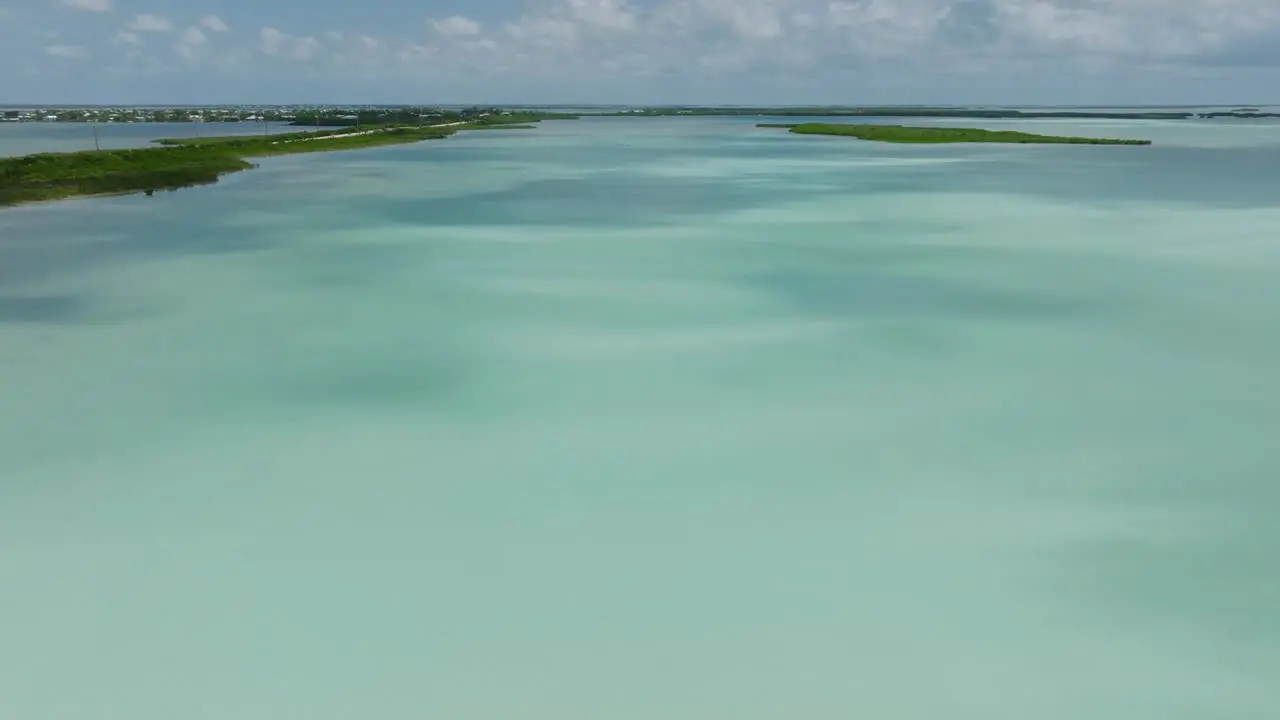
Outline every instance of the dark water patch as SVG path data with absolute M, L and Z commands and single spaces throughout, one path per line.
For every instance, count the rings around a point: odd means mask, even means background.
M 585 168 L 615 167 L 642 162 L 659 154 L 672 154 L 679 148 L 667 148 L 638 143 L 628 143 L 621 139 L 615 142 L 580 142 L 571 144 L 524 142 L 514 145 L 506 143 L 475 143 L 457 142 L 452 138 L 430 147 L 406 146 L 386 151 L 363 153 L 364 158 L 395 164 L 429 164 L 447 166 L 474 163 L 503 163 L 516 162 L 532 164 L 546 164 L 553 167 L 568 163 Z M 337 160 L 336 156 L 329 156 L 326 160 Z
M 10 232 L 22 242 L 0 242 L 0 281 L 16 283 L 38 280 L 60 274 L 155 258 L 257 252 L 275 247 L 279 240 L 271 233 L 255 228 L 238 227 L 225 222 L 244 210 L 243 198 L 229 198 L 216 192 L 195 192 L 182 193 L 188 197 L 147 198 L 140 196 L 91 200 L 71 211 L 53 204 L 11 218 L 0 212 L 0 239 Z M 113 212 L 97 203 L 115 204 L 128 210 Z M 301 213 L 297 221 L 305 223 L 308 216 Z M 144 203 L 158 203 L 157 207 L 145 208 Z
M 164 308 L 143 303 L 111 301 L 86 292 L 67 294 L 21 293 L 9 292 L 0 296 L 0 324 L 34 324 L 76 326 L 94 326 L 124 323 L 158 315 L 163 312 Z
M 1164 533 L 1137 532 L 1128 537 L 1097 539 L 1049 556 L 1061 567 L 1071 568 L 1071 584 L 1057 589 L 1063 596 L 1078 599 L 1094 621 L 1117 622 L 1137 627 L 1179 627 L 1184 634 L 1215 638 L 1235 651 L 1214 661 L 1228 663 L 1227 668 L 1238 679 L 1269 684 L 1270 672 L 1256 664 L 1257 659 L 1270 657 L 1280 640 L 1280 581 L 1275 576 L 1276 534 L 1267 511 L 1273 504 L 1248 507 L 1241 504 L 1230 512 L 1233 525 L 1224 529 L 1210 514 L 1198 525 L 1195 506 L 1180 508 L 1182 525 L 1168 528 Z M 1249 496 L 1238 492 L 1234 482 L 1218 490 L 1224 497 L 1238 500 Z M 1265 483 L 1274 476 L 1274 467 L 1269 475 L 1250 478 L 1252 484 Z
M 421 327 L 400 327 L 397 337 L 351 341 L 361 347 L 315 347 L 312 351 L 301 354 L 291 351 L 284 358 L 265 353 L 264 359 L 238 387 L 250 404 L 285 404 L 293 407 L 395 409 L 404 409 L 433 414 L 449 414 L 476 408 L 476 404 L 469 395 L 487 371 L 484 361 L 475 355 L 473 345 L 447 331 L 433 331 L 425 324 Z M 360 336 L 359 329 L 352 328 L 350 334 Z M 335 332 L 342 333 L 344 328 L 335 327 Z
M 91 305 L 83 295 L 0 295 L 0 323 L 62 324 L 86 322 L 92 318 Z
M 836 274 L 791 271 L 759 273 L 746 279 L 749 284 L 762 288 L 799 307 L 809 316 L 855 318 L 913 317 L 930 319 L 947 318 L 963 318 L 1029 321 L 1047 319 L 1071 319 L 1103 311 L 1107 307 L 1096 300 L 1069 297 L 1045 292 L 994 289 L 950 279 L 894 272 L 851 272 Z
M 173 217 L 157 222 L 133 225 L 132 231 L 118 231 L 87 238 L 71 228 L 54 223 L 40 229 L 40 234 L 48 240 L 46 245 L 29 244 L 20 248 L 0 247 L 0 279 L 16 282 L 32 281 L 55 276 L 65 273 L 154 258 L 193 255 L 212 255 L 261 251 L 275 244 L 263 234 L 232 231 L 214 224 L 194 223 Z
M 276 265 L 282 274 L 304 285 L 335 289 L 344 288 L 364 288 L 381 284 L 393 277 L 409 271 L 423 260 L 425 249 L 423 245 L 352 242 L 346 245 L 329 242 L 322 244 L 301 244 L 291 249 L 286 259 Z
M 451 395 L 451 390 L 459 385 L 454 369 L 410 358 L 383 358 L 378 364 L 322 367 L 309 368 L 290 373 L 273 384 L 275 397 L 283 395 L 288 401 L 301 404 L 335 405 L 339 406 L 358 405 L 383 406 L 387 405 L 426 406 Z
M 510 188 L 475 193 L 462 198 L 413 199 L 409 198 L 373 199 L 369 202 L 382 208 L 382 214 L 395 222 L 438 226 L 467 225 L 623 227 L 630 228 L 660 226 L 688 222 L 690 218 L 753 209 L 761 206 L 761 179 L 753 177 L 737 178 L 673 177 L 621 170 L 597 173 L 587 177 L 535 180 Z M 909 179 L 920 170 L 894 168 L 881 174 L 838 169 L 829 174 L 811 174 L 807 183 L 790 185 L 784 179 L 769 191 L 770 205 L 833 195 L 899 194 L 919 189 L 919 183 Z
M 667 224 L 691 217 L 727 210 L 748 208 L 758 204 L 758 189 L 738 183 L 664 179 L 619 172 L 598 174 L 589 178 L 537 180 L 512 188 L 469 195 L 465 200 L 450 198 L 420 200 L 406 199 L 385 200 L 380 203 L 395 221 L 436 225 L 470 225 L 627 227 L 631 228 Z

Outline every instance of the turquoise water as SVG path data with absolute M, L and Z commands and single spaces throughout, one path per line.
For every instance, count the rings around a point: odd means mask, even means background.
M 290 126 L 283 123 L 270 123 L 264 128 L 261 123 L 112 123 L 0 122 L 0 158 L 46 152 L 74 152 L 95 149 L 94 131 L 97 130 L 97 146 L 101 149 L 120 149 L 152 146 L 153 140 L 165 138 L 189 138 L 215 135 L 258 135 L 305 131 L 312 128 Z
M 85 200 L 0 211 L 0 718 L 117 720 L 331 718 L 774 719 L 783 717 L 1182 720 L 1268 718 L 1280 715 L 1280 524 L 1280 382 L 1280 126 L 1219 123 L 1034 123 L 1041 130 L 1154 138 L 1155 147 L 887 146 L 753 129 L 754 118 L 548 122 L 538 131 L 472 133 L 419 145 L 275 159 L 213 187 L 156 196 Z

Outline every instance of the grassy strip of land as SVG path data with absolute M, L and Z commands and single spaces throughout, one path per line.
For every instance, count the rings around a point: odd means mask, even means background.
M 702 116 L 838 117 L 933 118 L 1024 119 L 1109 119 L 1132 120 L 1186 120 L 1200 118 L 1237 118 L 1250 119 L 1280 117 L 1280 113 L 1269 113 L 1250 108 L 1227 111 L 1202 112 L 1178 111 L 1026 110 L 971 108 L 879 106 L 875 107 L 664 107 L 605 113 L 600 115 L 634 117 Z
M 867 140 L 897 143 L 930 144 L 951 143 L 1073 144 L 1104 145 L 1151 145 L 1150 140 L 1091 138 L 1041 135 L 1014 131 L 998 131 L 970 128 L 936 127 L 916 127 L 893 125 L 827 124 L 818 123 L 802 124 L 777 124 L 763 123 L 757 127 L 784 128 L 795 134 L 844 136 Z
M 528 124 L 548 120 L 578 119 L 579 115 L 553 112 L 493 109 L 489 111 L 470 110 L 457 112 L 453 111 L 434 111 L 429 114 L 418 113 L 408 109 L 385 109 L 381 110 L 364 110 L 350 114 L 322 113 L 301 113 L 290 124 L 296 126 L 319 127 L 362 127 L 382 125 L 410 126 L 425 125 L 435 125 L 462 122 L 479 126 Z
M 47 153 L 21 157 L 0 159 L 0 207 L 81 196 L 150 192 L 214 183 L 222 175 L 252 168 L 252 164 L 236 153 L 212 151 L 200 146 L 99 151 L 58 154 Z
M 134 149 L 39 154 L 13 158 L 0 158 L 0 206 L 14 205 L 83 196 L 118 194 L 171 190 L 216 182 L 222 175 L 256 167 L 247 159 L 287 154 L 355 149 L 444 138 L 458 131 L 480 127 L 467 123 L 437 126 L 380 127 L 258 136 L 232 136 L 159 140 L 161 147 Z

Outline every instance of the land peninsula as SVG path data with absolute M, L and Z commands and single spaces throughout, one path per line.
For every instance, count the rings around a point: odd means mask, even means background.
M 1151 145 L 1150 140 L 1092 138 L 1042 135 L 1015 131 L 999 131 L 971 128 L 939 127 L 918 127 L 895 125 L 808 123 L 793 124 L 761 123 L 757 127 L 787 129 L 794 134 L 841 136 L 882 142 L 919 144 L 970 143 L 1109 145 Z
M 47 153 L 11 158 L 0 158 L 0 207 L 85 196 L 150 193 L 215 183 L 223 175 L 257 167 L 249 159 L 299 153 L 349 150 L 446 138 L 462 130 L 524 128 L 547 117 L 532 113 L 525 113 L 454 121 L 440 124 L 378 125 L 259 136 L 224 136 L 157 140 L 158 147 L 117 150 L 92 150 L 68 153 Z

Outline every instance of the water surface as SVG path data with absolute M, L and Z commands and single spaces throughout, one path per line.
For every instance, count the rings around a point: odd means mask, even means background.
M 0 212 L 0 631 L 0 717 L 119 720 L 434 717 L 583 719 L 854 717 L 898 719 L 1181 720 L 1268 718 L 1280 714 L 1280 528 L 1272 518 L 1280 498 L 1280 322 L 1280 151 L 1275 128 L 1225 123 L 1056 123 L 1074 134 L 1121 130 L 1157 141 L 1154 147 L 888 146 L 751 128 L 756 118 L 580 120 L 375 150 L 273 159 L 213 187 L 158 196 L 83 200 Z
M 231 123 L 171 123 L 165 122 L 123 123 L 40 122 L 0 122 L 0 158 L 50 152 L 74 152 L 95 149 L 95 130 L 97 134 L 97 147 L 101 149 L 124 149 L 152 146 L 153 140 L 167 138 L 191 138 L 203 136 L 256 135 L 306 131 L 312 128 L 291 126 L 284 123 L 259 123 L 253 122 Z

